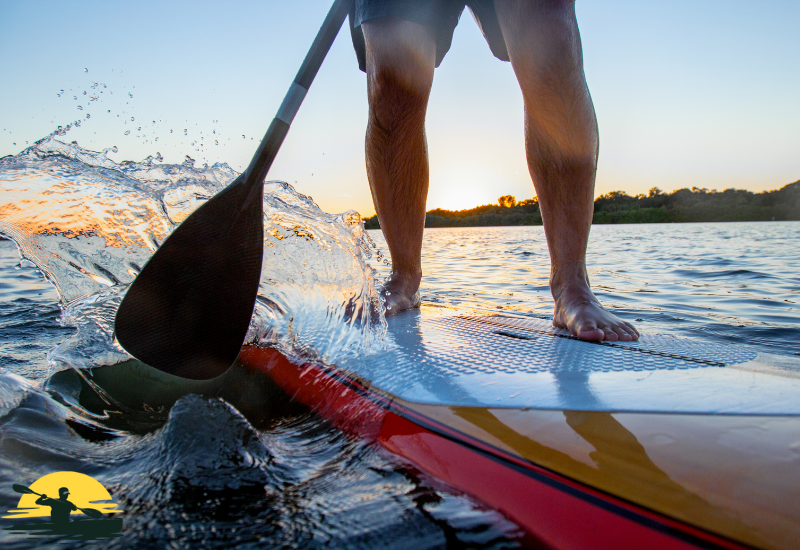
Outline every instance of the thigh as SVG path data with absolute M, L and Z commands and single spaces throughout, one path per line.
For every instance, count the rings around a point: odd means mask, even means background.
M 390 75 L 390 81 L 416 91 L 427 92 L 431 86 L 436 55 L 435 31 L 431 27 L 395 17 L 384 17 L 366 21 L 362 24 L 366 49 L 366 71 L 371 80 L 379 74 Z
M 532 93 L 549 91 L 556 94 L 562 93 L 565 86 L 570 87 L 577 85 L 585 87 L 581 43 L 572 0 L 495 0 L 498 18 L 508 50 L 511 62 L 525 97 Z
M 356 0 L 350 19 L 353 42 L 361 69 L 366 71 L 365 33 L 363 23 L 378 23 L 382 20 L 400 20 L 428 27 L 433 34 L 435 46 L 435 64 L 437 68 L 450 47 L 454 30 L 464 8 L 464 0 Z M 419 36 L 418 32 L 413 35 Z

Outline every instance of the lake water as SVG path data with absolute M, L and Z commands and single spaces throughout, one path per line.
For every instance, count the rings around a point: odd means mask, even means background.
M 47 185 L 61 200 L 78 193 L 66 212 L 96 195 L 105 197 L 94 206 L 91 232 L 66 230 L 67 214 L 55 231 L 52 218 L 37 222 L 48 231 L 29 230 L 37 245 L 69 259 L 63 269 L 52 263 L 40 266 L 59 279 L 61 297 L 32 262 L 21 260 L 14 242 L 0 241 L 0 511 L 14 509 L 20 497 L 10 489 L 13 483 L 27 484 L 53 470 L 79 471 L 99 479 L 126 511 L 124 537 L 102 541 L 102 547 L 354 547 L 439 548 L 458 545 L 493 548 L 516 547 L 520 542 L 520 530 L 498 513 L 408 470 L 385 451 L 343 434 L 277 392 L 268 382 L 237 373 L 230 388 L 137 405 L 106 397 L 95 383 L 126 358 L 108 337 L 113 308 L 125 286 L 125 265 L 117 261 L 118 250 L 138 252 L 133 243 L 109 248 L 96 238 L 124 231 L 96 212 L 119 212 L 115 185 L 140 186 L 137 174 L 75 154 L 70 157 L 61 150 L 56 158 L 42 153 L 15 162 L 17 176 L 4 178 L 7 205 L 19 200 L 10 187 L 21 189 L 45 172 L 58 181 Z M 645 333 L 665 333 L 714 342 L 733 342 L 772 353 L 800 356 L 800 222 L 594 226 L 588 259 L 592 284 L 601 301 Z M 549 318 L 553 310 L 548 283 L 549 259 L 541 227 L 426 229 L 423 253 L 423 301 Z M 368 309 L 374 294 L 370 270 L 358 262 L 360 233 L 343 217 L 325 217 L 287 189 L 272 186 L 271 223 L 300 223 L 339 246 L 317 258 L 319 238 L 275 241 L 274 246 L 294 246 L 280 260 L 298 271 L 307 262 L 315 274 L 336 265 L 326 284 L 350 285 L 347 296 L 358 295 Z M 322 359 L 359 351 L 356 335 L 380 340 L 381 323 L 344 332 L 335 316 L 315 321 L 318 310 L 330 310 L 340 299 L 315 297 L 306 304 L 296 289 L 319 287 L 325 281 L 310 275 L 288 289 L 262 286 L 262 294 L 289 307 L 303 302 L 309 321 L 291 340 L 282 339 L 280 318 L 255 322 L 250 338 L 262 342 L 274 337 L 277 346 L 328 346 Z M 379 231 L 368 232 L 379 253 L 366 260 L 380 279 L 387 274 L 384 242 Z M 50 539 L 27 539 L 0 529 L 2 548 L 34 548 Z M 185 187 L 178 167 L 160 169 L 176 186 L 158 188 L 158 198 Z M 343 331 L 333 344 L 314 340 L 316 332 Z M 60 216 L 55 200 L 37 214 Z M 203 191 L 177 194 L 185 202 Z M 231 176 L 218 166 L 220 181 Z M 45 156 L 56 165 L 42 168 Z M 150 196 L 140 188 L 142 205 Z

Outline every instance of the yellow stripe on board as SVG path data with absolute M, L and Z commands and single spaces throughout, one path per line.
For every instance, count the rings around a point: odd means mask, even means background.
M 782 549 L 795 547 L 800 535 L 800 417 L 621 413 L 436 406 L 402 402 L 404 406 L 470 436 L 570 478 L 681 521 L 757 547 Z

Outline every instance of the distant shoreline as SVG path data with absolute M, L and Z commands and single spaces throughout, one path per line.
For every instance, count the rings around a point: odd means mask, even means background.
M 800 221 L 800 179 L 777 190 L 755 193 L 744 190 L 728 189 L 721 191 L 695 188 L 678 190 L 668 194 L 655 187 L 646 195 L 629 196 L 624 191 L 614 191 L 598 197 L 594 204 L 593 224 L 679 223 L 753 221 Z M 498 204 L 480 206 L 472 209 L 457 211 L 435 209 L 426 213 L 425 227 L 466 227 L 543 225 L 537 197 L 517 202 L 513 196 L 507 195 L 498 199 Z M 366 229 L 378 229 L 380 226 L 376 215 L 364 220 Z

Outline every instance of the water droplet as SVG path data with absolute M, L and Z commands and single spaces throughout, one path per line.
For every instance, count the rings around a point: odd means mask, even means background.
M 107 109 L 107 113 L 111 113 L 111 112 L 110 108 L 108 111 Z
M 90 119 L 92 117 L 90 116 L 92 115 L 88 114 L 86 115 L 86 119 Z
M 132 92 L 131 94 L 129 91 L 128 95 L 131 99 L 133 97 Z
M 16 142 L 15 143 L 14 141 L 13 146 L 16 146 Z
M 137 131 L 141 131 L 141 127 L 139 127 L 138 126 Z
M 133 121 L 136 119 L 133 117 L 131 117 L 130 120 Z
M 84 72 L 87 73 L 88 73 L 88 68 L 84 68 Z
M 215 145 L 218 145 L 218 140 L 215 140 Z
M 242 135 L 242 138 L 245 139 L 245 135 Z
M 125 134 L 126 136 L 130 134 L 131 133 L 130 130 L 128 130 L 124 132 L 124 136 Z
M 118 148 L 117 146 L 113 146 L 111 150 L 113 153 L 117 153 L 118 152 Z
M 79 110 L 83 110 L 83 107 L 80 105 L 78 105 L 77 108 Z
M 184 134 L 185 136 L 188 135 L 187 129 L 184 129 Z
M 61 96 L 64 92 L 64 91 L 62 88 L 57 94 L 58 97 L 62 97 Z
M 87 92 L 85 91 L 84 90 L 82 95 L 85 95 L 83 96 L 87 95 Z
M 73 96 L 73 99 L 76 100 L 77 100 L 77 96 Z

